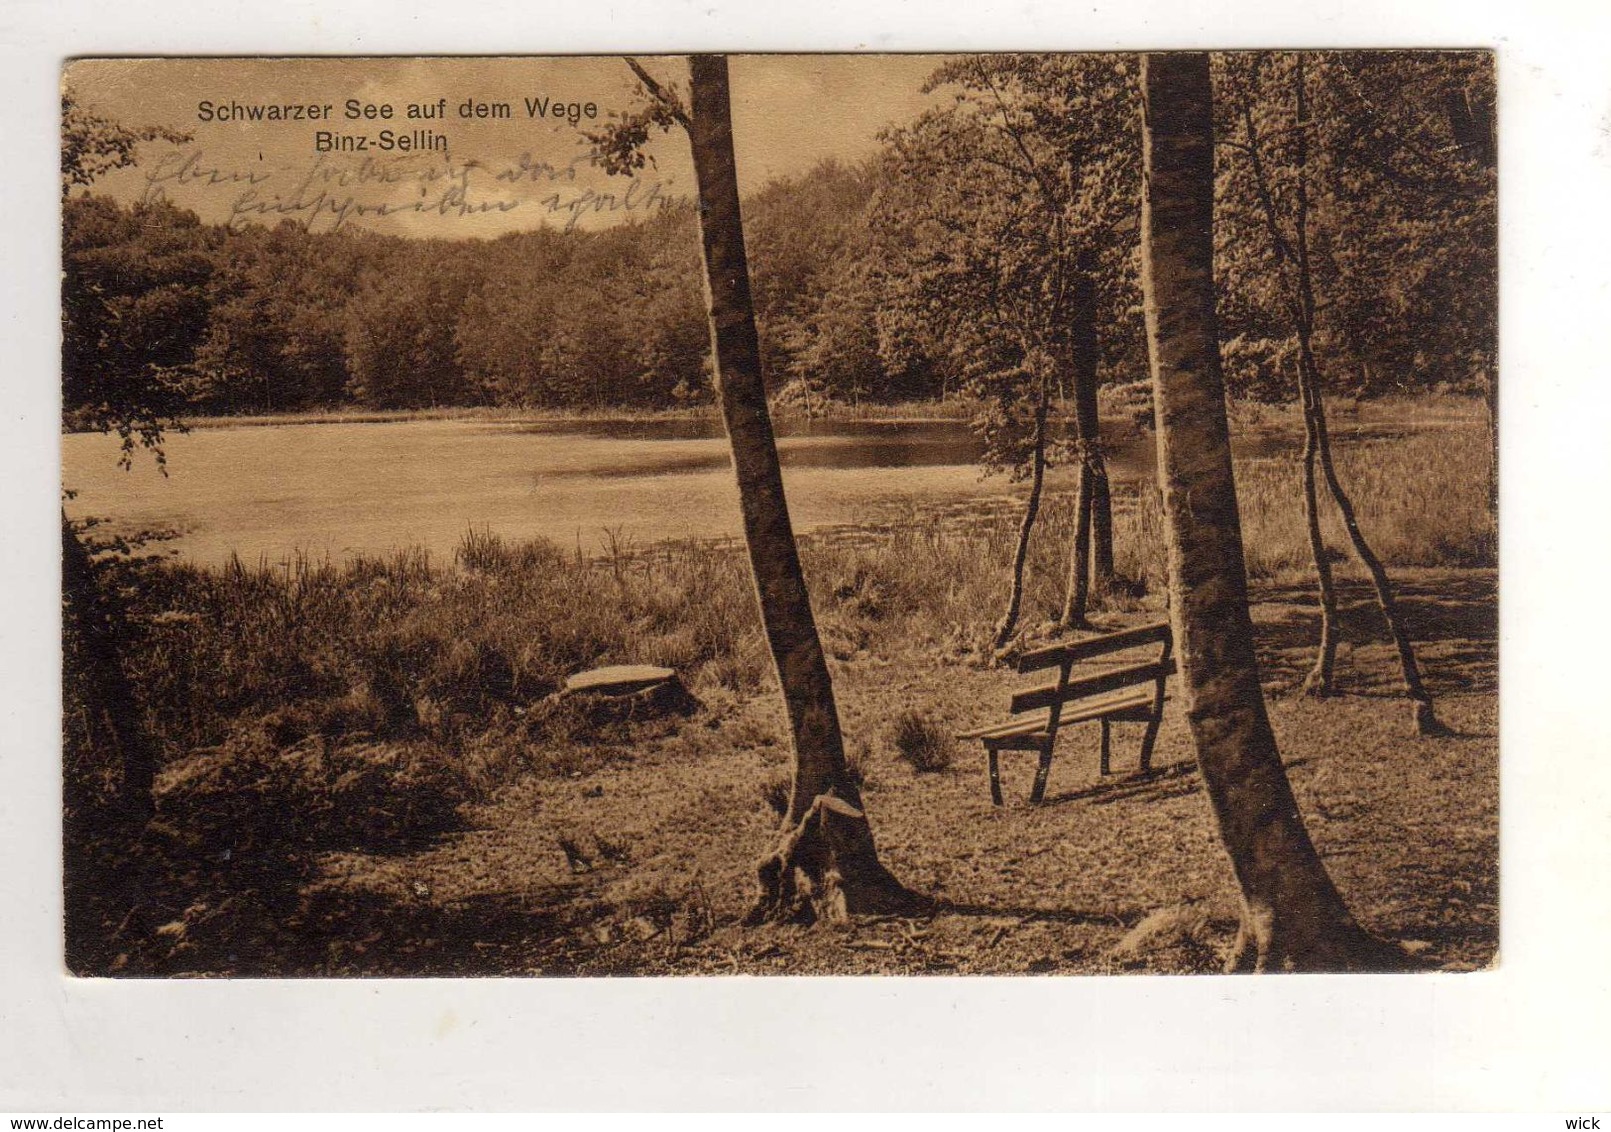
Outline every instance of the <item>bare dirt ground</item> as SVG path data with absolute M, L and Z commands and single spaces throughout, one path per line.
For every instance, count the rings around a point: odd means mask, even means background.
M 867 806 L 885 863 L 909 886 L 939 899 L 934 916 L 838 925 L 739 927 L 753 887 L 754 862 L 769 845 L 777 819 L 765 796 L 786 776 L 783 718 L 773 695 L 710 700 L 697 716 L 626 728 L 577 750 L 569 777 L 525 778 L 467 814 L 467 828 L 413 853 L 323 855 L 290 916 L 299 956 L 274 973 L 467 974 L 1187 973 L 1216 971 L 1236 926 L 1234 887 L 1201 785 L 1178 699 L 1171 697 L 1150 776 L 1135 772 L 1140 726 L 1119 727 L 1112 776 L 1098 774 L 1095 723 L 1069 729 L 1061 737 L 1045 806 L 1027 805 L 1032 758 L 1005 758 L 1007 806 L 991 806 L 979 745 L 960 742 L 950 768 L 920 774 L 896 756 L 890 730 L 903 709 L 918 708 L 952 731 L 998 718 L 1019 676 L 967 662 L 939 639 L 914 640 L 896 657 L 845 649 L 833 668 L 847 740 L 864 773 Z M 1394 655 L 1365 583 L 1345 579 L 1339 695 L 1319 701 L 1290 694 L 1312 652 L 1318 614 L 1307 582 L 1259 587 L 1254 610 L 1276 732 L 1308 828 L 1343 895 L 1363 924 L 1444 970 L 1476 970 L 1496 961 L 1498 942 L 1497 576 L 1493 570 L 1402 570 L 1395 577 L 1438 713 L 1451 735 L 1417 738 L 1397 688 Z M 1100 618 L 1105 629 L 1158 617 L 1157 610 Z

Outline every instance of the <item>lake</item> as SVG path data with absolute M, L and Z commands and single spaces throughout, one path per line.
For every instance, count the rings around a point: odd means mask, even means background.
M 568 422 L 453 420 L 248 425 L 204 428 L 167 438 L 168 476 L 142 455 L 131 472 L 117 468 L 117 438 L 90 433 L 63 436 L 63 484 L 79 492 L 68 513 L 109 517 L 120 532 L 155 527 L 180 532 L 170 546 L 191 561 L 219 565 L 235 554 L 248 563 L 284 561 L 299 553 L 335 560 L 417 546 L 445 559 L 473 526 L 516 540 L 541 536 L 592 556 L 614 545 L 640 546 L 672 539 L 718 540 L 740 534 L 736 494 L 719 421 L 677 419 Z M 962 421 L 804 422 L 781 431 L 779 449 L 794 522 L 800 533 L 897 518 L 940 505 L 1021 498 L 1027 488 L 997 476 L 983 479 L 977 466 L 979 443 Z M 1110 476 L 1119 482 L 1151 476 L 1151 437 L 1133 437 L 1110 452 Z M 1052 487 L 1064 487 L 1071 472 L 1053 472 Z

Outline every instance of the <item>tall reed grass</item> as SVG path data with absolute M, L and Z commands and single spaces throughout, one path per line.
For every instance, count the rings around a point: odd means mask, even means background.
M 1360 526 L 1379 557 L 1390 567 L 1482 567 L 1496 564 L 1497 525 L 1486 495 L 1493 452 L 1484 429 L 1460 428 L 1335 446 L 1339 478 L 1352 499 Z M 921 617 L 925 624 L 977 643 L 1000 615 L 1020 516 L 1015 508 L 998 507 L 961 522 L 939 524 L 915 506 L 905 520 L 897 518 L 875 537 L 861 537 L 846 546 L 808 544 L 805 563 L 823 578 L 815 594 L 876 595 L 876 604 Z M 1302 502 L 1302 468 L 1296 457 L 1238 457 L 1235 470 L 1248 573 L 1256 581 L 1309 573 L 1313 566 Z M 1113 499 L 1117 588 L 1102 600 L 1117 608 L 1160 593 L 1165 584 L 1165 527 L 1161 497 L 1154 484 L 1115 485 Z M 1030 547 L 1023 618 L 1026 623 L 1054 618 L 1061 610 L 1075 522 L 1074 496 L 1066 491 L 1047 495 Z M 1352 554 L 1340 513 L 1320 485 L 1322 531 L 1329 555 L 1340 560 Z

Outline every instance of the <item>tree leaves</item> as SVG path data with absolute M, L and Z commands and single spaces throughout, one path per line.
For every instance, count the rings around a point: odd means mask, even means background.
M 1300 136 L 1295 119 L 1293 72 L 1298 55 L 1288 52 L 1232 53 L 1216 58 L 1216 272 L 1220 281 L 1222 335 L 1237 346 L 1227 354 L 1227 382 L 1239 394 L 1285 399 L 1293 390 L 1283 359 L 1291 352 L 1291 306 L 1297 300 L 1288 262 L 1297 224 L 1298 147 L 1303 142 L 1317 342 L 1331 373 L 1357 392 L 1480 382 L 1491 373 L 1495 356 L 1495 205 L 1492 154 L 1493 60 L 1484 52 L 1304 52 L 1310 124 Z

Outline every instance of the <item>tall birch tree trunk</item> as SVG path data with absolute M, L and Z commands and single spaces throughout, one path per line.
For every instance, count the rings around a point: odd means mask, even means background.
M 794 753 L 794 783 L 780 844 L 760 865 L 761 896 L 751 914 L 753 920 L 804 913 L 837 915 L 903 910 L 918 902 L 880 863 L 857 784 L 847 770 L 832 683 L 818 635 L 792 529 L 766 397 L 751 295 L 733 148 L 727 64 L 723 56 L 691 57 L 691 107 L 687 122 L 699 195 L 701 232 L 718 396 L 732 452 L 746 541 L 764 627 L 783 694 Z
M 1403 964 L 1401 952 L 1364 932 L 1347 909 L 1307 834 L 1279 755 L 1259 683 L 1217 338 L 1212 241 L 1214 173 L 1210 63 L 1205 53 L 1143 55 L 1143 293 L 1158 426 L 1159 475 L 1165 506 L 1172 618 L 1189 721 L 1208 798 L 1240 889 L 1242 926 L 1228 965 L 1233 970 L 1380 970 Z

